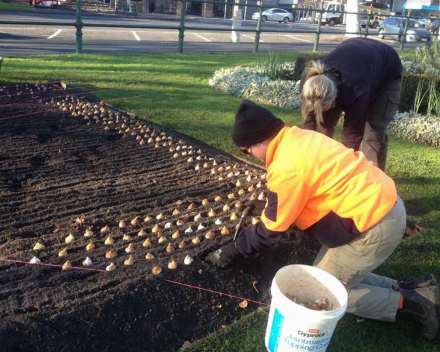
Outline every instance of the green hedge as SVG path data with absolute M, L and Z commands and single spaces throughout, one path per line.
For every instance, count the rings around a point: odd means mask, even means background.
M 414 110 L 414 102 L 419 81 L 423 84 L 423 92 L 426 90 L 431 79 L 427 75 L 421 74 L 403 73 L 401 101 L 399 105 L 399 111 L 404 112 Z M 293 75 L 293 79 L 296 81 L 301 79 L 308 67 L 310 67 L 311 60 L 319 60 L 325 57 L 326 53 L 311 53 L 300 55 L 296 61 Z M 419 109 L 419 113 L 426 113 L 428 97 L 428 94 L 426 94 Z M 437 90 L 440 94 L 440 78 L 437 78 Z

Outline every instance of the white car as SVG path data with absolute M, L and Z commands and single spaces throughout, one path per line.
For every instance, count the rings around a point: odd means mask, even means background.
M 272 8 L 264 11 L 263 10 L 261 20 L 262 22 L 269 21 L 277 21 L 280 23 L 282 22 L 287 23 L 293 21 L 293 14 L 283 9 L 276 8 Z M 257 12 L 253 14 L 252 19 L 254 20 L 258 20 L 259 16 L 259 12 Z

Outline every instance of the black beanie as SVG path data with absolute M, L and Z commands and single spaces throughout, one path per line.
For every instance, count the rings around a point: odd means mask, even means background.
M 248 147 L 264 141 L 272 136 L 284 126 L 284 122 L 271 113 L 270 111 L 248 100 L 244 100 L 239 107 L 236 113 L 232 133 L 232 138 L 234 143 L 239 147 Z

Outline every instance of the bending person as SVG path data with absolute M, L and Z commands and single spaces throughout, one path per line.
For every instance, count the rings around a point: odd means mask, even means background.
M 394 117 L 400 101 L 402 64 L 398 55 L 392 47 L 377 41 L 364 38 L 352 38 L 342 43 L 332 52 L 320 61 L 313 64 L 306 74 L 301 83 L 300 94 L 303 122 L 303 128 L 317 131 L 333 138 L 336 125 L 342 113 L 345 112 L 342 139 L 342 143 L 347 147 L 358 151 L 362 143 L 362 149 L 367 159 L 371 161 L 381 169 L 385 170 L 386 163 L 388 139 L 386 131 L 388 125 Z
M 366 159 L 364 154 L 345 147 L 341 144 L 319 133 L 287 126 L 269 111 L 249 101 L 243 101 L 236 114 L 232 135 L 234 143 L 245 153 L 256 157 L 265 162 L 267 170 L 267 202 L 259 223 L 239 232 L 236 241 L 229 244 L 210 254 L 209 259 L 217 266 L 224 267 L 230 264 L 239 254 L 252 255 L 276 244 L 282 237 L 285 231 L 293 224 L 311 234 L 323 245 L 314 263 L 315 266 L 330 273 L 344 284 L 348 292 L 347 312 L 367 318 L 385 321 L 394 321 L 398 311 L 413 315 L 423 326 L 423 336 L 430 341 L 439 337 L 439 291 L 434 278 L 430 274 L 409 283 L 401 282 L 371 273 L 392 254 L 404 235 L 406 216 L 404 204 L 397 194 L 395 185 L 392 179 Z

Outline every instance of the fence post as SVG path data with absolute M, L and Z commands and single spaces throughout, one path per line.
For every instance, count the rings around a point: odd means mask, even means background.
M 371 16 L 373 15 L 369 14 L 368 13 L 368 17 L 366 25 L 365 33 L 365 37 L 367 38 L 369 33 L 369 28 L 371 20 Z
M 180 18 L 179 33 L 179 38 L 178 51 L 179 53 L 183 53 L 184 41 L 185 21 L 186 5 L 186 0 L 177 0 L 182 2 L 182 6 Z
M 255 39 L 253 53 L 257 53 L 258 51 L 260 37 L 261 29 L 262 14 L 263 10 L 263 6 L 261 4 L 259 7 L 259 17 L 257 21 L 257 25 Z
M 76 28 L 76 54 L 82 54 L 83 50 L 82 49 L 82 38 L 83 34 L 82 30 L 83 26 L 82 17 L 81 0 L 77 0 L 76 22 L 75 26 Z
M 319 15 L 317 27 L 315 39 L 313 50 L 313 52 L 316 52 L 318 50 L 318 46 L 319 42 L 322 19 L 323 11 L 325 11 L 321 8 L 320 10 L 319 8 Z
M 402 51 L 404 50 L 404 46 L 406 39 L 407 31 L 410 18 L 411 10 L 409 10 L 407 15 L 404 29 L 403 36 L 400 38 L 401 42 L 400 47 L 400 51 Z

